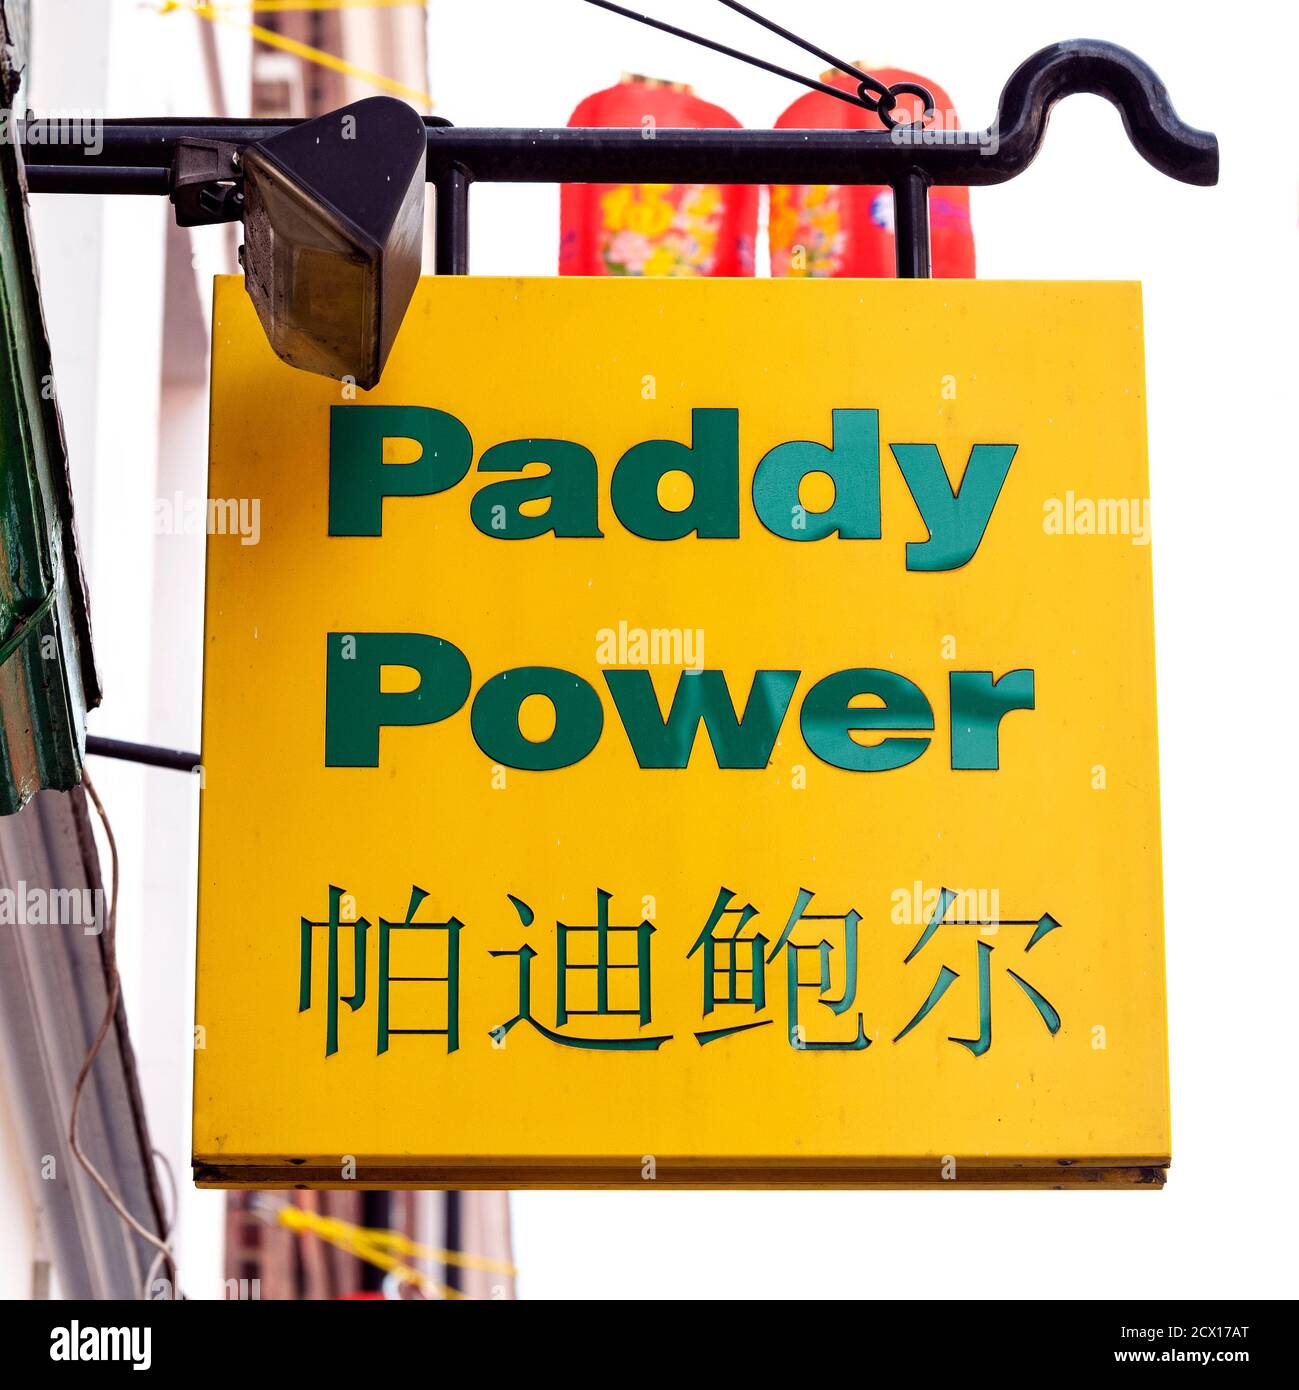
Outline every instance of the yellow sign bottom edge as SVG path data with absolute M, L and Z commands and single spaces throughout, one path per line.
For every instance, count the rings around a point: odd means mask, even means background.
M 526 1159 L 472 1163 L 356 1159 L 355 1178 L 341 1177 L 338 1163 L 266 1161 L 239 1162 L 228 1159 L 194 1162 L 194 1184 L 203 1188 L 452 1189 L 827 1189 L 970 1187 L 990 1189 L 1068 1189 L 1106 1187 L 1162 1188 L 1166 1180 L 1169 1158 L 1127 1158 L 1116 1160 L 930 1160 L 906 1163 L 857 1160 L 746 1163 L 654 1158 L 652 1167 L 641 1157 L 603 1160 Z

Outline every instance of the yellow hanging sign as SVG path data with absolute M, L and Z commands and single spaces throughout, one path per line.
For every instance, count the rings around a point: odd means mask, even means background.
M 239 279 L 216 283 L 208 552 L 194 1158 L 203 1185 L 631 1186 L 1161 1184 L 1169 1148 L 1150 551 L 1139 286 L 1129 284 L 443 279 L 422 282 L 379 387 L 369 392 L 292 370 L 272 356 Z

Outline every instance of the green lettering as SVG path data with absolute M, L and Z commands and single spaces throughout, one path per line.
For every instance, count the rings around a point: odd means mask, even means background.
M 738 409 L 696 409 L 692 411 L 692 444 L 688 446 L 675 441 L 653 440 L 635 445 L 622 456 L 611 477 L 611 498 L 615 514 L 628 530 L 647 539 L 663 541 L 680 539 L 695 532 L 702 538 L 735 538 L 739 537 L 738 463 Z M 680 511 L 667 510 L 658 499 L 658 487 L 663 476 L 677 470 L 690 476 L 694 489 L 691 503 Z
M 713 670 L 681 673 L 668 717 L 665 722 L 648 670 L 609 671 L 604 674 L 640 768 L 684 768 L 688 765 L 700 720 L 704 723 L 720 768 L 764 768 L 768 763 L 800 672 L 774 669 L 756 672 L 742 719 L 737 717 L 723 671 Z
M 379 762 L 380 732 L 382 727 L 426 725 L 443 720 L 460 709 L 468 697 L 471 684 L 470 665 L 461 651 L 448 641 L 421 633 L 328 633 L 327 638 L 326 731 L 325 766 L 377 767 Z M 406 692 L 385 692 L 380 688 L 384 667 L 412 668 L 420 677 L 416 688 Z
M 381 536 L 385 496 L 423 496 L 446 490 L 464 478 L 472 461 L 473 445 L 469 431 L 455 416 L 424 406 L 351 405 L 330 407 L 329 536 Z M 412 463 L 386 464 L 383 457 L 384 440 L 399 438 L 419 444 L 421 453 Z
M 891 449 L 929 533 L 927 541 L 906 543 L 906 567 L 908 571 L 928 572 L 953 570 L 967 564 L 979 548 L 1018 446 L 1013 444 L 979 444 L 972 447 L 963 478 L 957 490 L 952 488 L 938 448 L 933 444 L 892 444 Z
M 604 716 L 599 696 L 590 684 L 569 671 L 547 667 L 522 667 L 496 674 L 481 687 L 471 707 L 471 727 L 476 744 L 494 762 L 522 770 L 545 771 L 568 767 L 589 755 L 601 737 Z M 555 724 L 550 737 L 535 743 L 524 736 L 519 725 L 519 712 L 524 699 L 538 694 L 552 702 Z
M 760 460 L 754 475 L 752 491 L 754 510 L 765 528 L 784 539 L 799 541 L 818 540 L 836 534 L 845 539 L 878 539 L 881 535 L 878 410 L 836 409 L 832 411 L 832 443 L 829 447 L 812 441 L 792 441 L 774 447 Z M 836 492 L 832 506 L 822 512 L 809 512 L 800 503 L 799 488 L 804 477 L 817 472 L 829 475 Z
M 544 463 L 550 470 L 548 474 L 497 482 L 481 488 L 471 500 L 470 513 L 474 525 L 486 535 L 507 540 L 529 539 L 550 533 L 564 538 L 601 537 L 598 522 L 598 464 L 589 449 L 564 440 L 530 439 L 505 442 L 488 450 L 477 465 L 480 473 L 519 473 L 531 463 Z M 523 515 L 521 504 L 548 498 L 551 505 L 540 516 Z
M 1017 669 L 994 681 L 992 673 L 987 671 L 954 671 L 950 673 L 950 705 L 951 767 L 956 770 L 996 770 L 999 766 L 999 726 L 1003 717 L 1012 710 L 1035 709 L 1035 672 L 1031 669 Z
M 833 673 L 815 684 L 803 701 L 800 720 L 803 737 L 813 753 L 825 763 L 850 771 L 877 772 L 903 767 L 919 758 L 931 741 L 926 738 L 887 738 L 876 744 L 865 745 L 852 738 L 852 731 L 933 730 L 932 708 L 920 688 L 900 674 L 873 668 L 856 668 Z M 853 698 L 863 695 L 877 696 L 885 703 L 877 707 L 857 708 L 850 705 Z

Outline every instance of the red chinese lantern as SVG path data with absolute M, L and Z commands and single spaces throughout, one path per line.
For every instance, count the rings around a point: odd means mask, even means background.
M 768 230 L 773 276 L 891 277 L 896 273 L 892 189 L 879 186 L 773 186 Z M 976 270 L 968 187 L 934 187 L 929 196 L 932 268 L 934 277 L 974 278 Z M 884 129 L 878 114 L 814 91 L 796 100 L 776 121 L 776 128 Z M 875 69 L 871 73 L 888 87 L 900 82 L 919 82 L 932 93 L 936 110 L 927 128 L 960 129 L 948 94 L 929 80 L 899 69 Z M 920 102 L 904 94 L 898 98 L 897 119 L 903 122 L 919 114 Z M 854 90 L 856 83 L 845 73 L 829 72 L 821 80 L 844 90 Z
M 744 276 L 753 275 L 758 209 L 757 187 L 701 184 L 569 184 L 562 186 L 559 273 L 566 275 L 609 275 Z M 723 109 L 696 97 L 687 86 L 626 75 L 619 84 L 582 100 L 569 120 L 571 127 L 639 127 L 651 138 L 655 128 L 739 128 L 739 122 Z

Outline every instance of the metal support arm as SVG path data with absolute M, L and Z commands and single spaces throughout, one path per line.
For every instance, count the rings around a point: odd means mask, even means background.
M 1075 40 L 1044 47 L 1018 67 L 1001 94 L 994 123 L 982 131 L 952 130 L 920 121 L 878 131 L 660 129 L 649 140 L 640 128 L 456 128 L 440 118 L 426 117 L 426 179 L 437 187 L 438 273 L 468 273 L 468 192 L 472 182 L 597 182 L 886 184 L 895 196 L 897 274 L 904 279 L 930 275 L 928 189 L 936 185 L 993 185 L 1023 173 L 1040 149 L 1051 109 L 1062 97 L 1081 92 L 1101 95 L 1117 106 L 1132 145 L 1154 168 L 1190 184 L 1211 185 L 1218 180 L 1217 138 L 1180 121 L 1158 76 L 1131 52 L 1100 40 Z M 169 195 L 187 220 L 232 220 L 242 209 L 242 188 L 228 177 L 205 188 L 194 172 L 205 153 L 228 152 L 235 160 L 246 147 L 280 134 L 295 123 L 264 121 L 106 121 L 101 152 L 90 158 L 80 146 L 58 142 L 54 122 L 32 121 L 23 130 L 30 191 Z
M 1134 148 L 1156 169 L 1183 182 L 1210 186 L 1218 180 L 1217 137 L 1182 123 L 1157 75 L 1130 51 L 1103 41 L 1075 40 L 1047 46 L 1024 62 L 1005 85 L 993 124 L 980 131 L 901 127 L 892 131 L 659 129 L 650 140 L 640 128 L 458 128 L 428 116 L 428 181 L 436 183 L 456 173 L 478 182 L 671 182 L 893 184 L 917 171 L 932 185 L 991 185 L 1007 181 L 1025 170 L 1041 148 L 1051 107 L 1068 95 L 1087 92 L 1105 97 L 1117 107 Z M 76 145 L 55 143 L 54 122 L 28 122 L 23 131 L 30 191 L 165 194 L 178 143 L 215 140 L 241 149 L 288 129 L 291 121 L 129 120 L 104 122 L 102 152 L 92 158 Z

